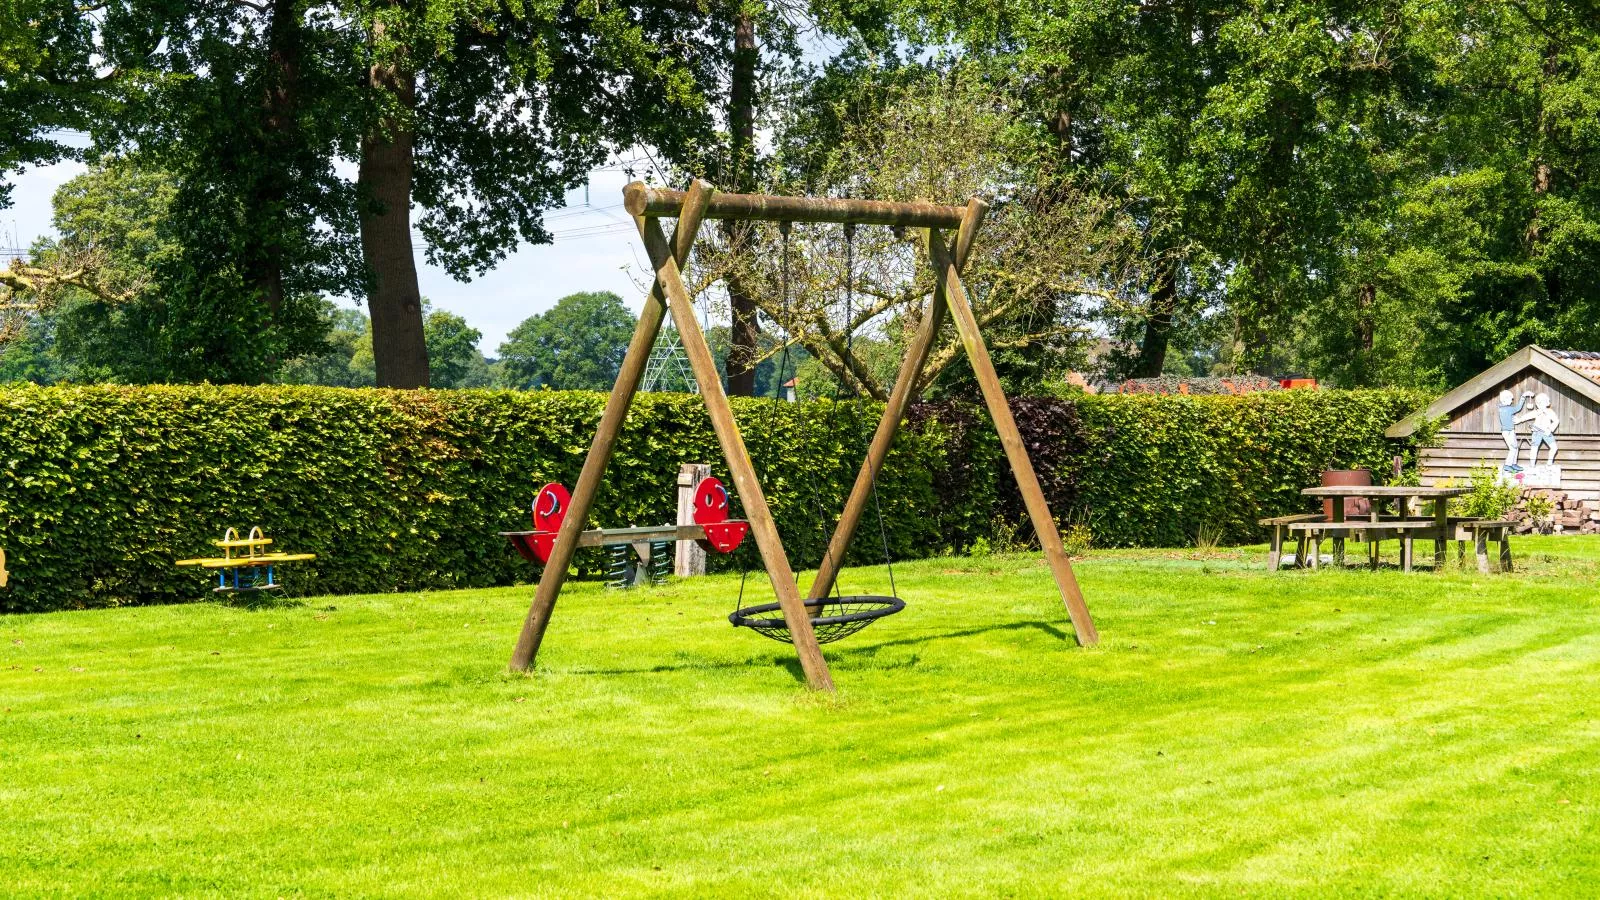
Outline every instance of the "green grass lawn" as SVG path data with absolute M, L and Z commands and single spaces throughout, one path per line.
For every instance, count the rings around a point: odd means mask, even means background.
M 1518 575 L 1266 572 L 1261 551 L 1096 553 L 1078 571 L 1105 641 L 1097 650 L 1075 649 L 1047 572 L 1037 557 L 936 560 L 896 567 L 908 610 L 827 651 L 839 692 L 830 698 L 805 691 L 788 648 L 727 626 L 738 579 L 717 577 L 627 594 L 575 583 L 564 594 L 534 676 L 503 672 L 531 589 L 327 598 L 255 609 L 215 604 L 0 617 L 0 894 L 901 896 L 1110 894 L 1593 895 L 1600 891 L 1600 539 L 1520 540 Z M 883 590 L 881 571 L 847 572 L 847 589 Z

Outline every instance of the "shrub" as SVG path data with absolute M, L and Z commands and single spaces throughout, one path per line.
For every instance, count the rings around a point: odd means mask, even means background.
M 1553 523 L 1554 503 L 1548 493 L 1543 491 L 1530 493 L 1522 502 L 1528 519 L 1537 531 L 1544 534 L 1549 534 L 1553 529 Z
M 374 592 L 504 585 L 535 574 L 495 532 L 530 527 L 527 507 L 541 482 L 575 483 L 605 400 L 593 392 L 397 391 L 303 387 L 14 387 L 0 389 L 0 452 L 9 482 L 0 497 L 0 543 L 11 557 L 12 586 L 0 595 L 0 609 L 15 611 L 173 601 L 206 595 L 204 574 L 171 565 L 176 558 L 210 554 L 224 527 L 260 525 L 281 549 L 316 553 L 319 558 L 284 569 L 296 592 Z M 781 528 L 799 565 L 814 564 L 822 548 L 812 487 L 837 510 L 858 466 L 878 410 L 870 404 L 736 402 L 749 446 Z M 593 522 L 611 526 L 670 522 L 676 507 L 676 470 L 682 461 L 707 461 L 726 477 L 718 446 L 698 396 L 641 395 L 628 419 L 597 500 Z M 890 455 L 879 483 L 890 546 L 901 557 L 941 545 L 937 526 L 916 511 L 933 506 L 940 441 L 909 432 Z M 859 563 L 880 555 L 876 533 L 857 541 L 851 559 Z M 601 550 L 580 551 L 579 568 L 596 573 L 604 566 Z M 739 559 L 717 558 L 722 565 L 754 564 L 753 552 Z
M 1189 546 L 1204 526 L 1226 544 L 1260 540 L 1259 518 L 1310 510 L 1313 505 L 1299 490 L 1318 483 L 1323 469 L 1363 467 L 1388 472 L 1393 455 L 1410 453 L 1409 444 L 1388 441 L 1384 430 L 1429 399 L 1408 390 L 1332 391 L 1286 390 L 1234 396 L 1086 395 L 1073 399 L 1017 398 L 1012 406 L 1053 511 L 1093 524 L 1095 546 Z M 943 506 L 950 508 L 947 532 L 964 536 L 963 547 L 984 530 L 986 509 L 997 508 L 1012 521 L 1023 517 L 1021 499 L 1006 470 L 1003 454 L 981 410 L 946 406 L 918 411 L 939 420 L 947 430 L 945 469 L 934 485 Z
M 1086 557 L 1093 548 L 1093 534 L 1090 528 L 1084 524 L 1078 523 L 1066 525 L 1062 530 L 1061 535 L 1064 551 L 1069 557 L 1077 558 Z
M 296 591 L 341 593 L 508 585 L 536 574 L 495 532 L 528 527 L 527 503 L 543 481 L 575 482 L 605 400 L 593 392 L 398 391 L 281 386 L 17 387 L 0 388 L 0 458 L 8 479 L 0 498 L 0 537 L 13 577 L 0 610 L 21 611 L 170 601 L 206 595 L 204 574 L 171 565 L 179 557 L 207 554 L 225 526 L 261 525 L 281 548 L 319 554 L 285 573 Z M 1299 492 L 1325 467 L 1381 466 L 1392 451 L 1381 432 L 1423 399 L 1407 393 L 1281 391 L 1235 397 L 1125 396 L 1013 400 L 1013 410 L 1053 511 L 1092 525 L 1097 546 L 1186 545 L 1203 524 L 1215 523 L 1225 542 L 1257 538 L 1255 518 L 1308 508 Z M 886 535 L 895 558 L 916 557 L 1031 534 L 997 437 L 981 407 L 944 402 L 916 406 L 878 481 Z M 742 432 L 796 566 L 813 566 L 856 473 L 881 407 L 873 403 L 734 401 Z M 679 463 L 700 460 L 727 474 L 700 397 L 649 393 L 635 401 L 599 494 L 592 522 L 610 527 L 671 521 Z M 871 507 L 848 561 L 865 564 L 882 556 Z M 721 567 L 759 566 L 752 540 L 738 554 L 713 559 Z M 580 551 L 579 569 L 596 573 L 605 565 L 600 550 Z
M 1501 478 L 1499 466 L 1489 463 L 1480 463 L 1469 470 L 1468 481 L 1469 493 L 1451 499 L 1448 504 L 1449 515 L 1496 520 L 1501 519 L 1517 505 L 1521 495 L 1521 488 Z M 1441 482 L 1440 486 L 1454 486 L 1453 480 L 1447 479 Z

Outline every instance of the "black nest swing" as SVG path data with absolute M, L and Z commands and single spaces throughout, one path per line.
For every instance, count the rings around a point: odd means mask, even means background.
M 874 622 L 903 610 L 907 604 L 897 594 L 885 525 L 874 478 L 871 484 L 871 494 L 877 514 L 881 543 L 890 586 L 890 595 L 844 595 L 838 592 L 836 577 L 834 595 L 804 600 L 817 643 L 828 644 L 856 634 Z M 751 629 L 754 633 L 785 643 L 792 643 L 792 635 L 779 603 L 771 602 L 737 609 L 727 617 L 733 626 Z M 847 223 L 844 227 L 846 242 L 846 323 L 853 319 L 854 224 Z M 780 222 L 779 227 L 782 238 L 782 295 L 785 308 L 789 306 L 789 222 Z M 782 375 L 787 372 L 790 361 L 789 345 L 786 341 L 777 371 L 779 376 L 774 378 L 773 413 L 782 396 Z M 810 491 L 825 547 L 830 539 L 814 475 L 809 480 Z M 837 403 L 830 418 L 830 431 L 837 433 Z M 746 571 L 741 577 L 739 598 L 743 600 Z M 846 332 L 847 353 L 853 343 L 853 332 Z
M 901 611 L 906 603 L 896 596 L 864 595 L 848 595 L 805 600 L 805 607 L 812 613 L 811 622 L 818 644 L 827 644 L 853 635 L 877 620 Z M 733 626 L 749 628 L 764 636 L 787 643 L 793 640 L 778 603 L 774 602 L 736 610 L 728 616 Z

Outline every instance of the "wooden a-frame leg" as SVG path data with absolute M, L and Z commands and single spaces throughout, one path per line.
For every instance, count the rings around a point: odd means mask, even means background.
M 712 353 L 697 322 L 691 300 L 681 280 L 681 273 L 657 218 L 639 218 L 638 224 L 658 282 L 665 294 L 724 455 L 742 507 L 759 550 L 810 688 L 821 691 L 833 691 L 831 676 L 815 636 L 809 614 L 800 595 L 778 531 L 724 391 Z
M 912 340 L 865 458 L 829 542 L 808 595 L 812 599 L 826 596 L 831 590 L 854 537 L 878 476 L 912 397 L 917 379 L 920 375 L 946 315 L 947 303 L 943 284 L 936 281 L 922 322 Z M 958 233 L 954 252 L 957 270 L 963 267 L 969 255 L 975 234 L 988 208 L 984 201 L 974 198 L 969 204 Z
M 940 240 L 929 239 L 928 249 L 938 279 L 944 282 L 949 307 L 960 338 L 984 397 L 1035 530 L 1073 625 L 1079 645 L 1088 646 L 1098 643 L 1098 633 L 1063 547 L 1057 526 L 1052 516 L 989 354 L 954 261 Z
M 1271 529 L 1267 567 L 1270 573 L 1278 571 L 1281 565 L 1284 526 L 1275 523 Z
M 513 671 L 527 670 L 533 665 L 587 518 L 624 421 L 647 364 L 667 308 L 665 296 L 658 283 L 647 298 L 616 381 L 608 399 L 597 430 L 548 561 L 546 563 L 509 665 Z M 673 238 L 672 255 L 687 260 L 712 192 L 708 184 L 697 181 L 690 189 Z

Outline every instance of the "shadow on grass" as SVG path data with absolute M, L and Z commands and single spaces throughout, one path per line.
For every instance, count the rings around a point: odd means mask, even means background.
M 537 669 L 538 672 L 571 677 L 610 676 L 746 669 L 753 669 L 768 665 L 784 669 L 800 685 L 806 685 L 804 670 L 788 642 L 775 642 L 781 644 L 780 656 L 767 662 L 755 655 L 741 660 L 694 660 L 639 666 L 578 667 L 565 669 Z M 1025 621 L 885 641 L 870 645 L 832 649 L 836 645 L 824 645 L 824 654 L 834 661 L 869 667 L 882 650 L 921 645 L 935 641 L 979 636 L 995 632 L 1037 630 L 1056 640 L 1072 642 L 1072 635 L 1049 622 Z M 921 662 L 919 656 L 909 661 L 897 661 L 891 668 L 913 667 Z
M 546 671 L 567 676 L 608 676 L 741 669 L 763 665 L 762 661 L 753 658 L 741 661 L 686 661 L 678 663 L 631 667 L 624 666 L 602 667 L 587 667 Z M 795 662 L 794 669 L 798 672 L 798 663 Z
M 1073 640 L 1072 636 L 1062 629 L 1050 623 L 1041 621 L 1022 621 L 974 628 L 957 631 L 930 634 L 884 641 L 873 645 L 854 648 L 844 648 L 837 655 L 840 659 L 855 656 L 869 656 L 887 648 L 919 645 L 934 641 L 976 636 L 1003 631 L 1038 630 L 1053 638 L 1069 641 Z
M 307 606 L 306 600 L 300 598 L 284 596 L 273 591 L 240 591 L 235 593 L 218 595 L 211 601 L 223 607 L 253 611 L 302 608 Z
M 992 633 L 1010 631 L 1035 630 L 1057 640 L 1073 642 L 1072 635 L 1048 622 L 1025 621 L 889 640 L 864 646 L 846 647 L 830 650 L 833 645 L 824 645 L 824 652 L 832 661 L 867 668 L 872 667 L 878 654 L 884 650 L 921 645 L 937 641 L 979 636 Z M 797 658 L 791 656 L 778 661 L 800 683 L 805 684 L 804 672 Z M 892 666 L 878 666 L 878 668 L 912 668 L 921 663 L 921 656 L 913 656 L 911 660 L 897 661 Z

